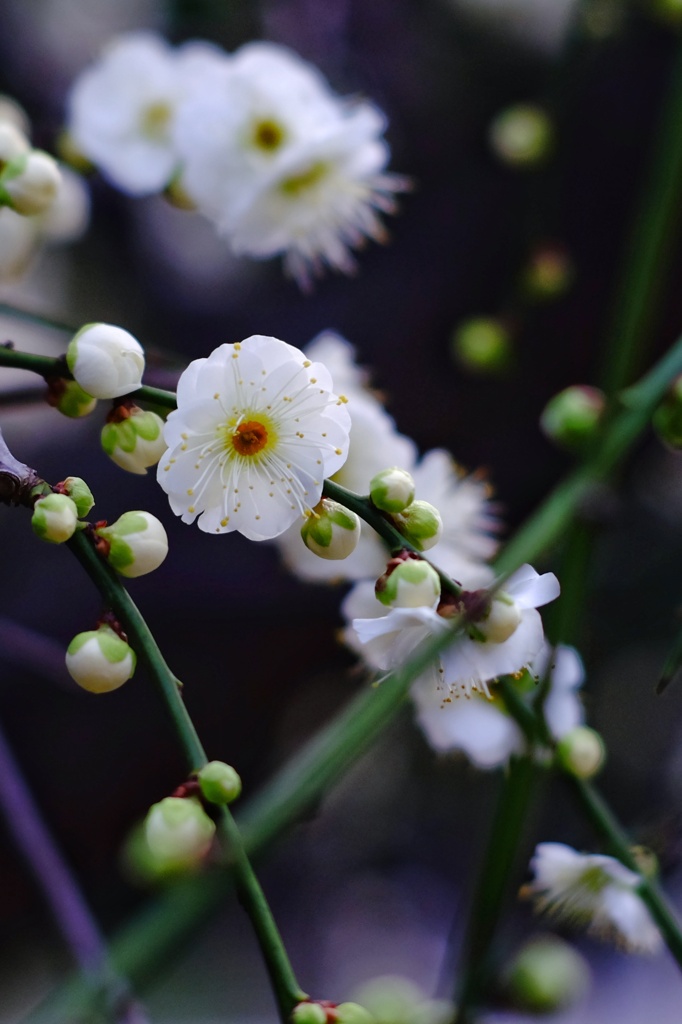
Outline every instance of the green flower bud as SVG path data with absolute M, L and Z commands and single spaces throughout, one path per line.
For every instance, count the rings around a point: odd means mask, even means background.
M 521 621 L 522 614 L 519 606 L 510 596 L 503 591 L 499 591 L 494 596 L 490 604 L 489 612 L 484 618 L 476 620 L 474 628 L 478 634 L 477 638 L 485 642 L 501 643 L 507 640 L 516 630 Z
M 394 525 L 402 535 L 420 551 L 425 551 L 437 544 L 442 534 L 443 525 L 440 514 L 436 508 L 426 501 L 416 500 L 409 505 L 403 512 L 393 516 Z
M 409 607 L 432 606 L 439 597 L 441 590 L 440 579 L 435 569 L 426 561 L 412 558 L 400 561 L 393 569 L 389 563 L 389 571 L 377 580 L 375 591 L 377 599 L 384 605 L 395 607 Z
M 327 1012 L 325 1008 L 318 1003 L 306 1001 L 298 1004 L 292 1012 L 291 1017 L 293 1024 L 326 1024 L 327 1020 Z
M 594 387 L 575 385 L 565 389 L 550 399 L 540 417 L 540 426 L 545 435 L 562 447 L 575 451 L 582 450 L 596 435 L 604 413 L 606 401 L 603 392 Z
M 5 166 L 0 174 L 0 203 L 9 206 L 21 215 L 29 216 L 45 212 L 55 199 L 61 180 L 61 175 L 56 161 L 48 154 L 38 150 L 31 150 L 16 157 Z
M 65 494 L 52 493 L 38 499 L 34 506 L 32 520 L 32 527 L 37 536 L 50 543 L 62 543 L 70 539 L 76 528 L 78 517 L 77 507 L 73 500 Z
M 456 329 L 452 338 L 452 355 L 465 368 L 476 373 L 489 373 L 494 374 L 505 370 L 511 361 L 512 348 L 510 331 L 498 320 L 491 317 L 474 317 L 463 322 Z
M 242 784 L 240 776 L 232 766 L 220 761 L 211 761 L 198 772 L 198 779 L 202 794 L 207 801 L 216 804 L 228 804 L 238 798 L 242 789 Z
M 374 1024 L 374 1018 L 367 1009 L 357 1003 L 351 1002 L 344 1002 L 336 1006 L 335 1011 L 337 1024 Z
M 606 751 L 604 743 L 598 732 L 586 726 L 579 726 L 571 730 L 560 739 L 556 748 L 556 756 L 565 769 L 575 776 L 581 779 L 590 779 L 600 771 L 605 761 Z
M 168 541 L 165 529 L 159 520 L 149 513 L 142 511 L 130 511 L 125 513 L 114 523 L 96 530 L 97 536 L 104 539 L 110 546 L 106 556 L 110 565 L 123 576 L 134 578 L 148 573 L 156 569 L 164 560 L 168 552 Z
M 674 26 L 682 24 L 682 0 L 653 0 L 651 7 L 654 15 L 660 20 Z
M 505 987 L 510 998 L 518 1009 L 540 1013 L 547 1013 L 567 1007 L 582 998 L 589 987 L 590 979 L 589 969 L 583 957 L 565 941 L 553 935 L 532 939 L 521 949 L 505 973 Z
M 86 324 L 70 341 L 66 354 L 67 364 L 74 378 L 87 393 L 101 399 L 114 399 L 140 388 L 145 365 L 144 352 L 138 341 L 128 332 L 118 326 L 102 323 Z
M 98 629 L 77 634 L 68 646 L 66 656 L 66 667 L 75 682 L 83 688 L 94 693 L 104 693 L 116 689 L 132 677 L 136 664 L 136 656 L 131 647 L 108 625 L 102 625 Z
M 422 990 L 410 980 L 401 976 L 388 975 L 374 978 L 361 985 L 352 995 L 371 1013 L 377 1024 L 447 1024 L 454 1019 L 454 1006 L 449 1001 L 428 999 Z
M 558 246 L 544 245 L 534 251 L 523 273 L 523 284 L 528 295 L 537 300 L 554 299 L 564 294 L 571 284 L 573 276 L 573 269 L 569 258 L 565 250 Z
M 301 529 L 301 536 L 306 546 L 320 557 L 331 560 L 345 559 L 356 549 L 360 536 L 360 522 L 357 515 L 340 504 L 328 498 L 323 498 L 307 517 Z
M 489 128 L 489 141 L 494 152 L 503 163 L 516 168 L 532 168 L 542 163 L 549 156 L 553 143 L 553 125 L 546 112 L 536 105 L 521 103 L 505 109 L 494 118 Z
M 666 396 L 653 414 L 652 424 L 660 440 L 670 448 L 676 450 L 682 448 L 682 375 L 679 375 L 673 382 Z
M 210 850 L 216 829 L 215 824 L 203 809 L 198 801 L 192 798 L 168 797 L 151 806 L 144 823 L 144 834 L 152 866 L 159 873 L 177 871 L 197 866 Z
M 412 476 L 405 470 L 396 467 L 392 467 L 381 471 L 374 476 L 370 483 L 370 498 L 377 508 L 390 513 L 400 513 L 414 500 L 415 492 L 415 485 Z
M 163 436 L 164 420 L 153 411 L 145 411 L 134 405 L 131 409 L 120 408 L 117 412 L 122 417 L 106 423 L 102 429 L 101 436 L 102 447 L 106 454 L 121 468 L 137 475 L 145 475 L 148 467 L 156 464 L 167 449 Z
M 97 404 L 97 399 L 85 392 L 75 380 L 68 380 L 61 378 L 57 378 L 50 381 L 48 385 L 47 402 L 68 418 L 80 418 L 86 416 L 94 410 Z
M 69 496 L 76 506 L 78 518 L 81 519 L 88 515 L 94 506 L 95 502 L 91 490 L 82 478 L 71 476 L 64 480 L 62 485 L 65 493 Z

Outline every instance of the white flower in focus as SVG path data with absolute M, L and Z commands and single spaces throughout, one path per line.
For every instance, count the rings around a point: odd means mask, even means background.
M 517 722 L 508 714 L 502 700 L 495 695 L 490 699 L 475 691 L 471 695 L 471 700 L 455 700 L 445 691 L 418 683 L 413 686 L 411 695 L 415 705 L 417 721 L 431 746 L 441 753 L 460 750 L 479 768 L 487 769 L 506 764 L 510 756 L 525 749 L 524 736 Z M 576 650 L 560 645 L 554 650 L 551 670 L 549 666 L 550 647 L 547 643 L 530 667 L 531 676 L 542 681 L 549 668 L 549 687 L 544 706 L 546 720 L 552 734 L 558 740 L 584 721 L 584 712 L 577 692 L 584 679 L 582 664 Z
M 263 258 L 284 254 L 286 270 L 304 287 L 326 266 L 348 273 L 355 267 L 350 251 L 370 237 L 382 241 L 385 233 L 376 211 L 388 213 L 395 211 L 394 194 L 407 186 L 404 179 L 384 172 L 390 154 L 383 137 L 385 118 L 369 103 L 353 103 L 336 98 L 319 72 L 287 49 L 268 43 L 252 43 L 239 49 L 211 90 L 196 90 L 179 111 L 174 139 L 183 164 L 183 186 L 196 204 L 228 237 L 235 252 Z
M 118 398 L 140 388 L 145 365 L 144 350 L 135 337 L 121 327 L 105 323 L 90 323 L 81 328 L 71 340 L 67 348 L 66 357 L 67 364 L 75 380 L 86 393 L 100 399 Z
M 158 481 L 169 496 L 171 508 L 187 524 L 199 517 L 199 529 L 218 534 L 237 530 L 252 540 L 263 540 L 279 535 L 320 501 L 324 479 L 339 469 L 347 457 L 350 422 L 345 396 L 337 397 L 326 367 L 309 361 L 300 350 L 275 338 L 254 335 L 241 343 L 222 345 L 207 358 L 193 361 L 181 376 L 177 392 L 178 408 L 168 416 L 163 434 L 169 448 L 158 467 Z
M 420 679 L 429 681 L 451 696 L 470 696 L 474 690 L 490 696 L 488 683 L 503 675 L 514 674 L 529 666 L 542 649 L 544 636 L 541 618 L 536 608 L 556 598 L 559 593 L 559 582 L 551 572 L 540 576 L 527 564 L 511 576 L 502 590 L 493 597 L 488 615 L 470 623 L 465 634 L 460 636 L 441 654 L 440 659 Z M 399 668 L 428 637 L 438 635 L 449 628 L 447 619 L 438 614 L 435 608 L 396 608 L 381 617 L 355 618 L 350 625 L 356 639 L 350 644 L 356 651 L 359 643 L 364 658 L 372 666 L 385 672 Z M 485 631 L 491 621 L 494 627 L 487 636 Z M 495 605 L 501 605 L 500 616 Z
M 637 891 L 641 877 L 610 856 L 583 854 L 561 843 L 542 843 L 537 846 L 530 866 L 535 878 L 522 890 L 522 895 L 533 897 L 538 910 L 547 912 L 558 920 L 574 926 L 586 927 L 590 933 L 614 942 L 632 952 L 654 953 L 662 946 L 662 937 Z
M 117 187 L 133 195 L 144 195 L 161 191 L 170 181 L 177 168 L 178 160 L 172 138 L 172 126 L 179 103 L 206 73 L 208 89 L 216 66 L 228 58 L 207 44 L 189 43 L 175 51 L 161 37 L 149 32 L 133 32 L 114 40 L 95 63 L 86 69 L 74 84 L 69 100 L 68 128 L 74 144 Z

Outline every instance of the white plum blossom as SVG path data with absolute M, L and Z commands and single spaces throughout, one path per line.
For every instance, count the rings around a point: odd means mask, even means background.
M 69 98 L 68 128 L 73 144 L 117 187 L 133 195 L 153 194 L 166 187 L 177 169 L 178 159 L 172 136 L 173 123 L 179 103 L 206 74 L 208 91 L 216 66 L 229 58 L 208 44 L 193 43 L 174 49 L 159 36 L 150 32 L 133 32 L 113 40 L 95 63 L 86 69 L 75 82 Z
M 451 696 L 469 696 L 475 690 L 490 696 L 488 683 L 503 675 L 514 674 L 529 666 L 542 649 L 544 638 L 542 622 L 536 608 L 558 597 L 560 584 L 552 573 L 539 575 L 526 564 L 509 577 L 503 589 L 494 595 L 486 614 L 467 625 L 467 632 L 455 639 L 420 679 Z M 356 651 L 360 645 L 363 657 L 371 666 L 386 672 L 399 668 L 425 640 L 448 631 L 448 620 L 433 607 L 395 608 L 383 616 L 354 618 L 350 627 L 356 638 L 351 644 Z M 503 609 L 500 615 L 497 610 L 498 604 Z M 466 606 L 466 593 L 462 607 Z
M 237 530 L 253 541 L 276 537 L 318 504 L 324 480 L 340 468 L 347 457 L 350 422 L 345 396 L 336 395 L 327 368 L 306 358 L 303 352 L 279 339 L 256 335 L 240 343 L 222 345 L 207 358 L 192 361 L 180 378 L 177 392 L 177 409 L 168 416 L 164 432 L 168 450 L 158 466 L 158 481 L 169 496 L 171 509 L 188 524 L 198 519 L 199 529 L 218 534 Z
M 525 748 L 524 736 L 517 722 L 508 714 L 502 700 L 495 695 L 490 699 L 475 691 L 471 695 L 471 700 L 455 700 L 442 690 L 436 690 L 420 681 L 411 688 L 417 721 L 431 746 L 441 753 L 460 750 L 479 768 L 488 769 L 505 764 L 513 754 L 522 752 Z M 550 732 L 558 740 L 584 721 L 584 711 L 577 692 L 585 679 L 582 663 L 575 649 L 561 645 L 553 649 L 547 643 L 530 666 L 530 681 L 542 680 L 548 672 L 549 686 L 543 707 Z
M 522 895 L 532 897 L 538 910 L 546 911 L 558 921 L 575 926 L 586 927 L 591 934 L 614 942 L 631 952 L 654 953 L 662 946 L 662 936 L 637 891 L 641 876 L 610 856 L 581 853 L 564 844 L 547 842 L 538 845 L 530 865 L 534 878 L 522 891 Z
M 361 246 L 368 237 L 381 241 L 385 232 L 376 211 L 389 213 L 395 210 L 394 193 L 407 187 L 404 179 L 384 171 L 390 154 L 382 135 L 386 125 L 384 115 L 370 103 L 336 98 L 321 74 L 288 49 L 264 41 L 243 46 L 214 78 L 211 89 L 195 90 L 179 110 L 174 132 L 175 144 L 183 165 L 182 184 L 188 195 L 228 238 L 235 252 L 263 258 L 284 254 L 286 270 L 304 286 L 326 266 L 349 273 L 356 266 L 349 250 Z

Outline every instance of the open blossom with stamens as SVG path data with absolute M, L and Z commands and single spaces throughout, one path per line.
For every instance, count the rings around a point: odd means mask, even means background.
M 158 467 L 158 482 L 168 494 L 172 510 L 188 524 L 198 519 L 199 529 L 218 534 L 237 530 L 253 541 L 276 537 L 320 502 L 323 481 L 341 467 L 347 455 L 350 423 L 345 397 L 333 393 L 330 375 L 323 365 L 309 361 L 299 349 L 273 337 L 253 336 L 240 343 L 222 345 L 207 358 L 192 361 L 180 378 L 177 391 L 177 409 L 169 415 L 163 432 L 168 448 Z
M 450 696 L 470 696 L 474 689 L 490 697 L 488 683 L 503 675 L 514 674 L 531 664 L 543 646 L 544 636 L 541 618 L 536 608 L 558 597 L 560 584 L 552 573 L 539 575 L 526 564 L 509 577 L 505 585 L 482 609 L 481 614 L 468 624 L 466 632 L 454 640 L 421 678 L 425 684 L 443 690 Z M 464 592 L 462 605 L 432 607 L 394 608 L 387 615 L 353 619 L 351 626 L 351 647 L 360 651 L 367 662 L 378 670 L 389 671 L 399 668 L 425 640 L 448 631 L 449 611 L 465 610 L 468 598 L 477 599 L 475 594 Z
M 536 906 L 540 911 L 546 911 L 560 921 L 577 926 L 587 927 L 590 933 L 613 941 L 632 952 L 655 953 L 662 944 L 662 937 L 637 891 L 640 876 L 612 857 L 603 855 L 583 854 L 562 843 L 545 842 L 538 845 L 530 864 L 534 879 L 522 889 L 522 895 L 534 898 Z

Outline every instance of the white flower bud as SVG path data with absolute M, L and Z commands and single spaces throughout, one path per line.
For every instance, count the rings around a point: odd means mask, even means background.
M 4 126 L 9 125 L 15 128 L 26 137 L 30 134 L 30 121 L 26 112 L 22 106 L 11 96 L 4 94 L 0 94 L 0 126 Z M 26 139 L 26 144 L 28 147 L 28 142 Z
M 330 560 L 337 560 L 347 558 L 357 547 L 361 530 L 358 516 L 339 503 L 327 498 L 323 498 L 308 517 L 301 529 L 301 536 L 307 548 L 320 557 Z
M 95 503 L 91 490 L 82 478 L 71 476 L 63 481 L 64 492 L 75 503 L 77 510 L 78 518 L 82 518 L 88 515 Z
M 72 338 L 67 349 L 66 358 L 69 369 L 80 386 L 89 394 L 102 399 L 116 398 L 136 390 L 140 387 L 145 364 L 144 353 L 140 344 L 130 333 L 119 327 L 103 323 L 87 324 Z
M 345 1002 L 335 1006 L 335 1019 L 338 1024 L 372 1024 L 376 1020 L 369 1011 L 359 1004 L 352 1002 Z
M 52 493 L 38 499 L 34 506 L 32 521 L 32 527 L 35 533 L 42 539 L 51 543 L 62 543 L 70 539 L 76 529 L 78 514 L 76 505 L 72 499 L 64 494 Z
M 553 139 L 553 125 L 546 112 L 535 105 L 522 103 L 507 108 L 497 115 L 491 124 L 489 133 L 490 143 L 495 154 L 506 164 L 519 168 L 536 166 L 546 159 L 551 150 Z
M 0 175 L 0 200 L 22 215 L 28 216 L 44 213 L 55 199 L 60 182 L 60 172 L 56 161 L 48 154 L 38 150 L 31 150 L 28 154 L 24 154 L 9 162 Z
M 431 607 L 441 594 L 441 583 L 437 572 L 429 563 L 420 559 L 411 558 L 401 561 L 393 568 L 383 576 L 378 579 L 375 591 L 377 599 L 386 606 L 413 608 L 425 606 Z
M 400 513 L 413 502 L 415 494 L 415 485 L 412 476 L 405 470 L 396 467 L 392 467 L 381 471 L 374 476 L 370 483 L 370 498 L 377 508 L 390 513 Z
M 292 1024 L 327 1024 L 328 1017 L 326 1009 L 318 1003 L 306 1001 L 298 1004 L 294 1007 L 291 1016 Z
M 156 465 L 168 447 L 163 436 L 164 420 L 153 411 L 145 411 L 136 406 L 129 410 L 120 407 L 115 413 L 124 417 L 104 424 L 101 434 L 101 441 L 103 449 L 113 462 L 126 471 L 139 475 L 145 475 L 149 466 Z
M 169 871 L 192 867 L 198 864 L 208 852 L 212 844 L 216 826 L 205 812 L 198 801 L 192 798 L 168 797 L 151 806 L 144 823 L 144 835 L 153 866 L 157 871 Z
M 77 684 L 90 692 L 99 693 L 109 692 L 119 687 L 133 675 L 136 663 L 136 657 L 132 648 L 107 625 L 102 625 L 96 630 L 79 633 L 69 644 L 66 655 L 66 668 Z
M 0 168 L 12 162 L 18 158 L 29 153 L 31 149 L 30 144 L 26 136 L 21 127 L 5 119 L 0 122 Z
M 211 803 L 218 804 L 229 804 L 241 794 L 242 784 L 240 776 L 232 766 L 220 761 L 211 761 L 202 768 L 197 775 L 203 797 Z
M 475 627 L 483 636 L 483 640 L 497 643 L 503 643 L 515 632 L 522 619 L 522 611 L 518 604 L 506 592 L 500 591 L 492 598 L 489 613 L 483 618 L 475 621 Z
M 144 511 L 131 511 L 124 513 L 115 523 L 95 530 L 96 534 L 108 542 L 109 550 L 106 556 L 110 565 L 123 576 L 134 578 L 148 573 L 156 569 L 164 560 L 168 552 L 168 541 L 166 532 L 159 519 Z
M 63 378 L 54 378 L 49 381 L 48 385 L 47 402 L 68 418 L 79 418 L 90 414 L 95 408 L 97 404 L 97 399 L 86 393 L 75 380 L 67 380 Z
M 418 500 L 413 502 L 402 512 L 393 517 L 394 524 L 401 534 L 419 550 L 424 551 L 436 545 L 441 538 L 443 527 L 442 521 L 439 511 L 432 505 L 425 501 Z
M 589 988 L 590 972 L 586 962 L 580 953 L 563 940 L 554 936 L 545 936 L 532 939 L 519 951 L 505 974 L 505 987 L 515 1007 L 523 1010 L 546 1014 L 569 1006 L 581 999 Z
M 581 779 L 590 779 L 600 771 L 604 763 L 606 755 L 606 750 L 602 739 L 598 732 L 586 726 L 578 726 L 562 736 L 557 745 L 556 752 L 558 760 L 572 774 Z

